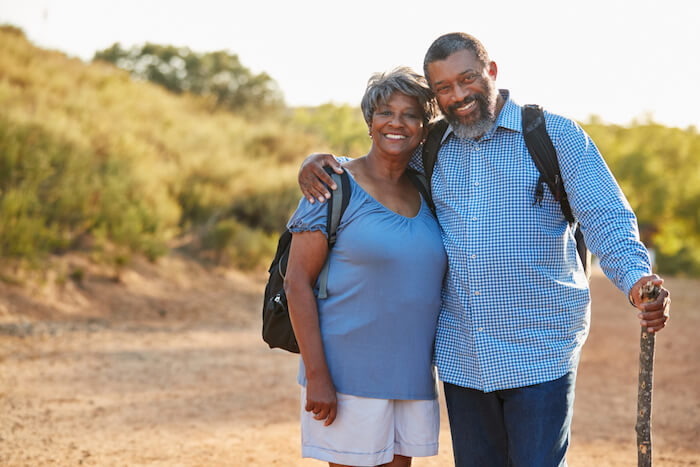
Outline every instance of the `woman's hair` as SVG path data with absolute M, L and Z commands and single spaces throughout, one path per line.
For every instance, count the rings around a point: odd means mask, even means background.
M 367 87 L 361 102 L 361 107 L 366 123 L 371 126 L 372 117 L 378 105 L 386 103 L 396 91 L 416 98 L 422 110 L 424 126 L 428 124 L 435 116 L 436 108 L 433 94 L 425 78 L 408 67 L 399 67 L 389 72 L 376 73 L 371 76 L 368 82 Z

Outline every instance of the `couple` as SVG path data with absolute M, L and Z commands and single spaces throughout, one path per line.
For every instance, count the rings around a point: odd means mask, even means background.
M 505 90 L 496 89 L 497 68 L 479 40 L 465 33 L 441 35 L 430 47 L 424 59 L 425 79 L 405 68 L 371 78 L 361 105 L 373 144 L 367 156 L 339 163 L 329 155 L 312 155 L 303 165 L 299 178 L 305 195 L 288 225 L 293 234 L 285 286 L 292 320 L 302 354 L 299 380 L 302 385 L 302 454 L 338 465 L 374 465 L 409 466 L 413 456 L 436 455 L 439 422 L 432 362 L 443 380 L 456 466 L 566 466 L 577 364 L 589 328 L 590 300 L 587 280 L 578 258 L 572 230 L 548 188 L 538 205 L 532 204 L 539 175 L 522 137 L 521 109 Z M 648 253 L 639 240 L 635 216 L 593 142 L 575 122 L 556 115 L 545 114 L 546 127 L 556 149 L 566 192 L 589 249 L 597 256 L 606 275 L 631 299 L 642 325 L 655 333 L 666 325 L 670 300 L 666 288 L 654 303 L 640 304 L 639 289 L 648 279 L 661 286 L 662 280 L 652 273 Z M 438 154 L 431 185 L 437 221 L 404 170 L 408 167 L 423 171 L 420 149 L 433 116 L 432 95 L 449 125 Z M 350 173 L 351 199 L 337 230 L 337 244 L 328 251 L 325 224 L 327 191 L 322 181 L 334 188 L 322 165 Z M 316 299 L 313 288 L 328 255 L 330 263 L 327 299 Z

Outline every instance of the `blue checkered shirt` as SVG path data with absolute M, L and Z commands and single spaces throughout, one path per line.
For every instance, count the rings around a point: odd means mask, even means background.
M 521 108 L 502 90 L 505 103 L 494 126 L 479 140 L 461 139 L 448 129 L 438 156 L 431 183 L 437 213 L 450 266 L 442 289 L 442 307 L 437 329 L 434 362 L 443 381 L 488 392 L 552 381 L 576 367 L 590 324 L 590 299 L 588 282 L 577 254 L 572 230 L 547 187 L 541 205 L 533 205 L 539 173 L 527 150 L 521 131 Z M 601 267 L 610 280 L 626 294 L 636 281 L 651 271 L 649 256 L 639 239 L 636 218 L 614 178 L 591 139 L 574 121 L 546 112 L 545 117 L 547 130 L 557 151 L 564 185 L 576 220 L 580 223 L 588 248 L 599 258 Z M 423 170 L 418 151 L 411 162 L 412 167 Z

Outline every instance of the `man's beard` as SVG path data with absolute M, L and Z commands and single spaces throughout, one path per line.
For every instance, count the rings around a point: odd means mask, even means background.
M 486 79 L 486 94 L 475 94 L 466 98 L 460 102 L 449 106 L 447 110 L 441 108 L 443 114 L 457 136 L 461 138 L 478 138 L 491 129 L 496 119 L 496 109 L 498 93 L 496 89 L 494 81 Z M 479 119 L 471 124 L 464 123 L 453 113 L 456 109 L 472 102 L 476 100 L 479 110 Z

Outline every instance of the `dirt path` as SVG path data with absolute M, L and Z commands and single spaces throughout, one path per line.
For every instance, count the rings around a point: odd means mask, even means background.
M 39 313 L 31 299 L 21 303 L 32 311 L 19 322 L 17 289 L 0 290 L 0 418 L 0 465 L 16 466 L 71 465 L 240 466 L 321 466 L 320 462 L 299 459 L 298 392 L 295 382 L 297 359 L 292 355 L 268 349 L 259 339 L 257 325 L 260 282 L 236 276 L 210 276 L 198 270 L 199 282 L 192 279 L 170 288 L 171 276 L 145 280 L 156 274 L 145 266 L 121 282 L 121 292 L 110 292 L 109 286 L 87 280 L 81 293 L 87 302 L 99 296 L 115 299 L 98 313 L 53 312 L 49 305 Z M 638 329 L 634 315 L 619 292 L 601 277 L 593 277 L 594 310 L 591 335 L 585 347 L 580 368 L 569 462 L 572 466 L 636 466 L 634 434 Z M 696 335 L 700 329 L 700 281 L 673 280 L 668 282 L 674 292 L 673 325 L 658 338 L 653 429 L 655 466 L 700 465 L 700 341 Z M 440 456 L 414 461 L 415 466 L 452 466 L 448 425 L 443 412 Z

